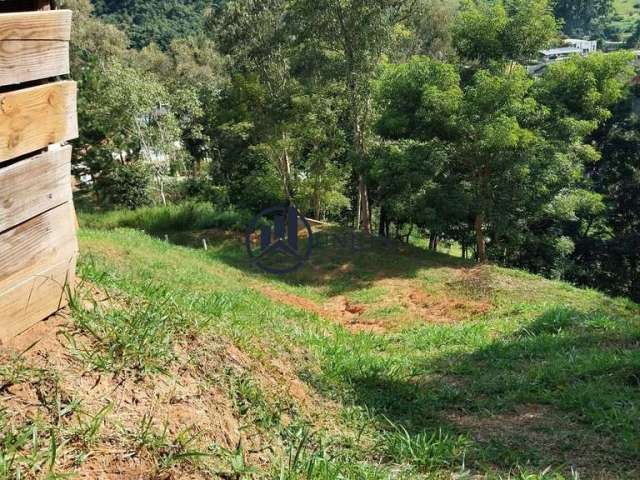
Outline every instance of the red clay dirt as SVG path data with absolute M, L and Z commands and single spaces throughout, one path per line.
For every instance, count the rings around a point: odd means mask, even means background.
M 417 323 L 457 323 L 487 313 L 493 308 L 492 304 L 486 301 L 475 300 L 459 294 L 452 288 L 450 294 L 432 293 L 418 287 L 414 279 L 382 278 L 376 281 L 374 286 L 382 287 L 387 292 L 382 299 L 369 305 L 353 303 L 345 296 L 341 295 L 333 297 L 321 305 L 310 299 L 281 290 L 276 287 L 260 284 L 254 286 L 257 290 L 274 301 L 313 313 L 342 325 L 349 330 L 355 332 L 367 332 L 381 334 Z M 386 307 L 399 308 L 404 312 L 397 315 L 376 318 L 375 311 Z M 468 275 L 475 277 L 477 273 L 463 272 L 464 278 Z

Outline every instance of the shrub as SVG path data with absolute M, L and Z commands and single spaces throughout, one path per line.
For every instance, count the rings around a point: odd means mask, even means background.
M 190 202 L 186 203 L 163 206 L 141 208 L 134 210 L 116 210 L 109 212 L 97 214 L 84 214 L 80 216 L 82 225 L 89 228 L 103 229 L 126 228 L 133 228 L 141 230 L 153 235 L 174 232 L 209 229 L 214 228 L 229 230 L 243 230 L 249 222 L 251 217 L 250 213 L 229 209 L 219 210 L 211 204 Z
M 96 180 L 96 191 L 101 198 L 101 203 L 105 205 L 134 209 L 150 204 L 150 193 L 151 173 L 147 165 L 140 162 L 134 162 L 129 164 L 115 164 L 109 169 L 104 171 Z

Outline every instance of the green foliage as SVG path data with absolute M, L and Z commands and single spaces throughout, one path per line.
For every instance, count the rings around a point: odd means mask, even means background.
M 598 53 L 584 57 L 573 57 L 566 61 L 552 64 L 538 85 L 536 94 L 541 101 L 550 108 L 553 116 L 561 122 L 567 115 L 579 121 L 596 122 L 591 125 L 586 124 L 587 128 L 594 129 L 597 124 L 609 118 L 611 107 L 621 100 L 627 87 L 627 83 L 633 72 L 631 62 L 633 58 L 629 52 L 618 52 L 609 54 Z M 577 135 L 582 136 L 592 132 L 588 130 L 582 131 L 578 130 Z
M 404 138 L 409 136 L 428 140 L 434 138 L 449 139 L 455 122 L 454 115 L 459 110 L 463 94 L 460 84 L 460 78 L 455 66 L 424 57 L 414 57 L 407 63 L 386 65 L 377 83 L 377 99 L 382 111 L 377 128 L 381 135 L 390 138 Z
M 634 49 L 640 49 L 640 20 L 638 20 L 635 25 L 635 26 L 631 35 L 627 40 L 626 44 L 627 48 Z
M 613 5 L 613 0 L 556 0 L 554 8 L 556 16 L 564 21 L 564 31 L 569 35 L 587 35 L 599 32 L 602 27 L 602 22 L 612 13 Z
M 557 43 L 561 21 L 553 13 L 565 16 L 567 31 L 597 31 L 610 6 L 607 1 L 553 2 L 546 0 L 466 0 L 461 3 L 441 0 L 310 1 L 270 0 L 232 0 L 205 5 L 202 1 L 177 2 L 97 1 L 95 18 L 88 0 L 66 0 L 65 5 L 76 10 L 72 39 L 72 70 L 80 85 L 79 111 L 81 134 L 74 151 L 74 170 L 90 180 L 82 186 L 100 206 L 130 206 L 195 200 L 255 211 L 288 200 L 312 217 L 354 224 L 367 231 L 376 223 L 380 234 L 405 238 L 427 236 L 432 250 L 442 241 L 480 259 L 521 267 L 552 276 L 568 276 L 590 284 L 587 273 L 572 273 L 578 257 L 613 233 L 606 210 L 613 188 L 597 185 L 588 174 L 601 157 L 601 147 L 589 139 L 611 116 L 611 107 L 624 98 L 632 71 L 630 53 L 576 56 L 550 65 L 535 81 L 523 68 L 543 47 Z M 137 49 L 128 49 L 128 31 Z M 586 230 L 586 244 L 578 233 Z M 571 16 L 581 16 L 581 27 Z
M 103 205 L 111 207 L 123 207 L 134 209 L 147 205 L 151 202 L 150 193 L 151 173 L 149 167 L 140 161 L 124 164 L 114 163 L 105 170 L 102 171 L 95 189 Z
M 141 48 L 151 43 L 155 43 L 165 48 L 169 46 L 173 39 L 186 37 L 203 32 L 204 27 L 205 15 L 212 2 L 208 0 L 152 0 L 94 0 L 97 15 L 103 17 L 109 22 L 113 23 L 125 28 L 134 48 Z
M 81 224 L 89 228 L 109 229 L 122 228 L 132 228 L 142 230 L 149 234 L 156 235 L 174 232 L 204 230 L 214 228 L 243 231 L 251 218 L 250 213 L 242 213 L 231 209 L 227 210 L 217 208 L 208 203 L 182 203 L 184 204 L 142 208 L 135 210 L 116 210 L 105 213 L 91 213 L 81 214 Z
M 511 0 L 491 2 L 483 0 L 464 0 L 453 28 L 453 40 L 455 48 L 463 58 L 478 62 L 482 65 L 487 65 L 493 62 L 502 62 L 507 61 L 524 62 L 536 57 L 539 51 L 555 38 L 558 27 L 552 12 L 549 0 Z
M 577 245 L 574 263 L 568 275 L 573 280 L 607 290 L 615 294 L 626 295 L 637 301 L 640 300 L 640 266 L 637 260 L 640 246 L 640 220 L 638 216 L 640 197 L 640 137 L 638 133 L 639 122 L 637 116 L 628 117 L 629 101 L 621 103 L 616 113 L 607 124 L 595 137 L 602 151 L 602 158 L 591 165 L 588 171 L 594 182 L 594 188 L 604 201 L 604 207 L 580 216 L 581 222 L 575 236 Z

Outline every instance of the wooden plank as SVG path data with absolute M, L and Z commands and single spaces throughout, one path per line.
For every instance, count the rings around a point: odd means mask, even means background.
M 34 218 L 0 235 L 0 292 L 6 291 L 28 280 L 34 276 L 46 271 L 53 266 L 70 261 L 76 254 L 78 249 L 73 214 L 73 205 L 69 202 Z
M 76 83 L 72 81 L 63 81 L 0 94 L 0 162 L 40 150 L 51 144 L 67 141 L 77 137 L 78 133 L 76 95 L 77 90 Z
M 70 70 L 69 59 L 69 44 L 65 42 L 42 40 L 0 41 L 0 86 L 11 85 L 68 74 Z
M 66 42 L 70 41 L 72 18 L 72 12 L 69 10 L 53 10 L 51 11 L 42 11 L 0 14 L 0 41 L 11 40 L 22 41 L 27 40 L 31 41 L 38 40 L 44 40 Z
M 68 74 L 70 69 L 69 64 L 69 42 L 71 31 L 72 12 L 68 10 L 52 11 L 42 11 L 0 14 L 0 86 L 21 83 Z
M 11 289 L 0 293 L 0 341 L 7 340 L 23 332 L 38 322 L 43 320 L 56 312 L 67 303 L 66 292 L 66 285 L 73 285 L 75 266 L 75 257 L 59 264 L 27 279 Z
M 72 197 L 71 180 L 71 160 L 72 146 L 66 146 L 59 150 L 46 152 L 10 165 L 0 169 L 0 233 L 37 216 L 55 207 L 71 201 Z

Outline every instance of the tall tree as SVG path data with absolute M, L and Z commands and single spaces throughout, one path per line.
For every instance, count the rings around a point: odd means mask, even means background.
M 539 50 L 545 46 L 557 36 L 558 27 L 549 0 L 499 0 L 494 2 L 485 0 L 464 0 L 453 28 L 453 39 L 455 48 L 464 60 L 477 62 L 481 67 L 486 68 L 496 63 L 500 65 L 507 63 L 523 63 L 536 56 Z
M 556 0 L 554 8 L 556 16 L 564 21 L 564 30 L 566 34 L 573 35 L 591 35 L 598 32 L 601 26 L 600 23 L 610 15 L 613 9 L 613 0 Z
M 457 144 L 458 158 L 462 167 L 470 174 L 469 181 L 472 186 L 475 209 L 473 213 L 478 257 L 481 262 L 487 261 L 486 230 L 498 198 L 495 194 L 498 188 L 500 175 L 517 172 L 522 160 L 526 160 L 526 155 L 518 155 L 516 151 L 536 144 L 535 136 L 524 123 L 522 113 L 532 114 L 535 109 L 531 98 L 527 98 L 531 83 L 519 64 L 530 58 L 557 35 L 557 24 L 552 12 L 549 0 L 500 0 L 493 2 L 482 0 L 465 0 L 454 26 L 454 46 L 466 63 L 475 67 L 476 74 L 469 79 L 471 83 L 466 92 L 460 122 L 463 141 Z
M 352 162 L 357 178 L 358 225 L 365 232 L 371 232 L 371 209 L 366 175 L 372 119 L 372 94 L 371 83 L 382 56 L 393 43 L 395 27 L 410 18 L 420 4 L 417 0 L 293 0 L 291 9 L 301 39 L 307 41 L 305 46 L 335 65 L 337 77 L 344 85 L 348 102 Z

